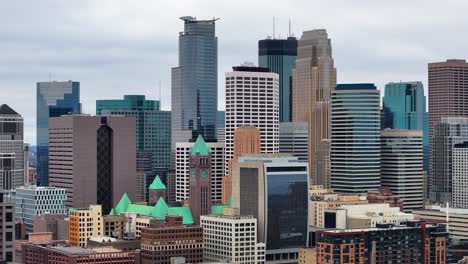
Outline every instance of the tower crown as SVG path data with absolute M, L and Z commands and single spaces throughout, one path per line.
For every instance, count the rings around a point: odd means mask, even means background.
M 211 148 L 207 145 L 202 136 L 203 135 L 199 135 L 194 145 L 190 150 L 190 155 L 196 155 L 197 153 L 201 155 L 202 156 L 208 156 L 212 152 Z

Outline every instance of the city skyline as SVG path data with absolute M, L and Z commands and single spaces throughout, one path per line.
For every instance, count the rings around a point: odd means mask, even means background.
M 300 1 L 286 5 L 278 12 L 261 1 L 249 3 L 250 10 L 241 9 L 242 3 L 218 3 L 214 1 L 204 1 L 177 3 L 158 3 L 146 2 L 136 5 L 120 2 L 116 4 L 108 2 L 95 3 L 94 1 L 62 4 L 56 1 L 40 2 L 7 2 L 0 13 L 8 23 L 8 27 L 0 27 L 0 47 L 6 55 L 0 59 L 0 63 L 5 65 L 0 74 L 1 88 L 19 92 L 7 94 L 4 100 L 24 116 L 25 122 L 25 142 L 35 144 L 35 121 L 34 92 L 35 82 L 52 79 L 58 81 L 75 80 L 81 82 L 81 93 L 84 113 L 94 113 L 94 102 L 98 99 L 120 98 L 125 94 L 144 94 L 150 99 L 159 99 L 158 85 L 161 81 L 162 109 L 170 109 L 170 68 L 177 66 L 177 40 L 180 29 L 180 16 L 191 15 L 201 19 L 221 18 L 217 24 L 219 62 L 218 71 L 218 80 L 233 66 L 248 61 L 257 62 L 257 41 L 272 34 L 272 19 L 276 20 L 276 37 L 286 37 L 288 33 L 288 19 L 292 21 L 291 31 L 298 38 L 304 30 L 325 28 L 333 42 L 335 65 L 338 71 L 338 83 L 373 82 L 382 91 L 386 82 L 411 81 L 422 81 L 427 90 L 427 63 L 452 58 L 466 58 L 468 54 L 462 51 L 468 42 L 457 34 L 466 26 L 464 14 L 468 3 L 447 3 L 425 2 L 424 16 L 413 16 L 414 12 L 419 10 L 421 2 L 408 3 L 401 1 L 379 4 L 367 1 L 358 7 L 344 1 L 339 6 L 322 2 L 320 10 L 312 8 L 315 2 Z M 224 109 L 224 84 L 218 81 L 218 99 L 220 109 Z M 337 10 L 344 14 L 339 21 L 334 18 Z M 242 30 L 245 23 L 252 23 L 248 31 Z M 54 12 L 54 16 L 43 15 Z M 261 13 L 252 11 L 262 9 Z M 404 4 L 404 10 L 399 9 Z

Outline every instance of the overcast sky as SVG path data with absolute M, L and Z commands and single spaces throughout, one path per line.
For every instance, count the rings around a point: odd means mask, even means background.
M 178 32 L 183 31 L 183 22 L 178 18 L 187 14 L 202 19 L 219 17 L 216 27 L 219 44 L 219 107 L 224 110 L 224 97 L 223 76 L 232 66 L 248 61 L 257 62 L 257 41 L 272 34 L 272 18 L 276 16 L 276 28 L 277 36 L 285 37 L 288 32 L 288 19 L 292 20 L 292 32 L 299 37 L 304 30 L 326 28 L 331 39 L 339 83 L 356 82 L 374 82 L 381 90 L 386 82 L 420 80 L 427 85 L 427 63 L 452 58 L 468 58 L 468 1 L 391 0 L 386 1 L 364 0 L 324 0 L 320 1 L 312 0 L 295 1 L 291 0 L 205 0 L 173 0 L 169 1 L 155 0 L 122 1 L 118 0 L 61 1 L 33 0 L 0 0 L 0 104 L 7 103 L 25 117 L 25 142 L 35 143 L 36 81 L 48 81 L 50 72 L 53 80 L 73 80 L 81 82 L 81 100 L 84 112 L 95 114 L 95 99 L 121 98 L 125 94 L 144 94 L 150 99 L 158 99 L 158 82 L 162 84 L 162 109 L 170 109 L 170 68 L 178 65 Z

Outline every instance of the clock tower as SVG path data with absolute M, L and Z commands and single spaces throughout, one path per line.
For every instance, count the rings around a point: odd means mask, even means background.
M 199 135 L 193 147 L 189 150 L 190 154 L 190 162 L 189 199 L 189 203 L 195 223 L 198 225 L 200 224 L 200 215 L 207 215 L 211 214 L 211 208 L 212 204 L 211 197 L 211 176 L 212 150 L 205 142 L 202 136 Z

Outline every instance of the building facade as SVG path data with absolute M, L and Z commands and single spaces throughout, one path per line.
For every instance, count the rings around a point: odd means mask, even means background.
M 184 31 L 179 33 L 179 66 L 172 69 L 171 110 L 172 108 L 172 134 L 173 138 L 172 142 L 186 142 L 191 139 L 195 140 L 198 134 L 202 134 L 206 141 L 211 142 L 216 141 L 216 133 L 217 97 L 217 71 L 218 65 L 217 56 L 217 38 L 215 34 L 215 21 L 218 19 L 206 20 L 198 20 L 194 17 L 188 16 L 180 17 L 184 22 Z
M 235 129 L 241 126 L 254 126 L 260 130 L 261 153 L 279 153 L 279 75 L 271 72 L 266 68 L 256 67 L 252 65 L 245 65 L 243 66 L 233 67 L 233 72 L 226 72 L 226 125 L 225 154 L 226 172 L 229 172 L 229 161 L 234 157 L 234 133 Z
M 363 193 L 380 187 L 380 93 L 374 84 L 338 84 L 332 94 L 331 127 L 331 186 L 336 192 L 351 193 Z
M 96 115 L 102 115 L 106 116 L 113 115 L 121 115 L 129 117 L 134 117 L 136 121 L 136 146 L 138 152 L 147 152 L 151 154 L 151 165 L 150 169 L 169 169 L 171 166 L 171 111 L 162 111 L 160 108 L 160 101 L 152 100 L 147 100 L 144 95 L 125 95 L 123 100 L 96 100 Z
M 464 208 L 468 209 L 468 194 L 466 190 L 466 187 L 468 183 L 468 140 L 460 144 L 455 144 L 452 150 L 452 203 L 452 207 L 459 208 Z
M 306 246 L 308 242 L 308 212 L 309 198 L 308 191 L 309 177 L 307 167 L 307 163 L 298 161 L 296 157 L 291 157 L 285 154 L 265 154 L 261 155 L 244 156 L 233 162 L 232 192 L 233 200 L 232 208 L 239 208 L 239 215 L 251 215 L 258 220 L 258 241 L 266 244 L 266 261 L 274 263 L 296 263 L 298 256 L 298 248 Z
M 245 264 L 261 264 L 265 263 L 265 243 L 257 243 L 257 220 L 251 216 L 229 215 L 207 215 L 201 217 L 201 225 L 203 228 L 203 254 L 205 262 L 221 262 Z
M 24 160 L 25 162 L 23 147 L 24 132 L 23 131 L 23 118 L 19 114 L 6 104 L 0 105 L 0 190 L 10 190 L 23 185 L 25 183 Z
M 67 206 L 81 208 L 93 204 L 101 204 L 103 212 L 107 214 L 125 192 L 134 200 L 136 193 L 136 150 L 135 119 L 131 117 L 114 116 L 69 115 L 60 117 L 51 118 L 50 123 L 49 179 L 51 186 L 67 189 Z
M 49 184 L 48 178 L 49 154 L 49 118 L 73 113 L 76 114 L 81 112 L 80 97 L 80 82 L 69 81 L 59 82 L 54 81 L 52 82 L 37 82 L 36 113 L 37 116 L 36 120 L 37 160 L 37 184 L 41 186 L 48 186 Z
M 299 158 L 297 160 L 307 162 L 308 160 L 308 122 L 284 122 L 279 124 L 279 153 L 287 153 Z
M 26 185 L 16 189 L 15 202 L 16 216 L 16 220 L 24 222 L 26 232 L 32 232 L 34 219 L 36 215 L 49 214 L 59 214 L 63 215 L 67 214 L 66 203 L 66 189 L 51 187 L 40 187 L 33 185 Z
M 190 164 L 190 149 L 196 144 L 193 142 L 178 142 L 176 145 L 175 161 L 176 159 L 175 178 L 175 200 L 180 202 L 181 201 L 189 199 Z M 224 175 L 224 143 L 220 142 L 206 142 L 207 146 L 212 150 L 211 157 L 212 155 L 211 170 L 211 180 L 212 202 L 220 202 L 222 198 L 222 178 Z
M 404 82 L 394 83 L 392 82 L 385 85 L 385 90 L 383 100 L 383 118 L 381 124 L 382 129 L 387 129 L 418 130 L 422 131 L 423 137 L 423 158 L 424 170 L 427 174 L 429 171 L 429 115 L 426 109 L 426 98 L 424 91 L 423 84 L 420 82 Z
M 4 193 L 0 193 L 0 233 L 1 237 L 0 242 L 0 261 L 6 263 L 15 262 L 15 249 L 14 245 L 15 241 L 15 212 L 14 203 L 6 202 L 6 196 L 4 199 Z
M 89 208 L 70 208 L 68 216 L 69 216 L 69 242 L 70 246 L 81 247 L 86 247 L 89 238 L 103 236 L 104 232 L 104 224 L 102 214 L 102 209 L 101 205 L 89 205 Z
M 361 264 L 368 263 L 382 264 L 389 263 L 432 263 L 436 264 L 451 263 L 447 262 L 448 252 L 448 234 L 445 225 L 414 222 L 410 221 L 405 226 L 379 225 L 379 228 L 346 230 L 338 230 L 322 231 L 318 233 L 317 240 L 317 264 L 334 263 L 357 263 Z
M 424 174 L 423 167 L 423 132 L 419 130 L 408 130 L 389 129 L 381 131 L 381 187 L 390 190 L 401 199 L 403 210 L 408 211 L 419 209 L 424 207 L 423 193 L 425 193 L 423 181 Z
M 431 139 L 431 153 L 429 191 L 429 198 L 431 202 L 448 203 L 446 202 L 452 203 L 453 165 L 453 151 L 455 145 L 468 141 L 468 118 L 458 117 L 449 117 L 447 118 L 443 117 L 434 127 L 433 136 Z
M 286 39 L 269 38 L 258 41 L 258 66 L 270 69 L 270 71 L 278 74 L 280 82 L 279 85 L 279 122 L 292 122 L 292 71 L 296 61 L 298 41 L 295 37 L 290 36 Z
M 292 99 L 293 111 L 292 122 L 308 122 L 308 136 L 309 144 L 308 148 L 309 154 L 308 158 L 310 175 L 313 184 L 317 184 L 317 178 L 322 175 L 317 175 L 316 168 L 317 147 L 322 140 L 330 138 L 330 112 L 331 96 L 336 84 L 336 70 L 333 59 L 331 41 L 325 29 L 318 29 L 316 30 L 304 31 L 298 43 L 297 56 L 295 67 L 292 74 L 293 94 Z

